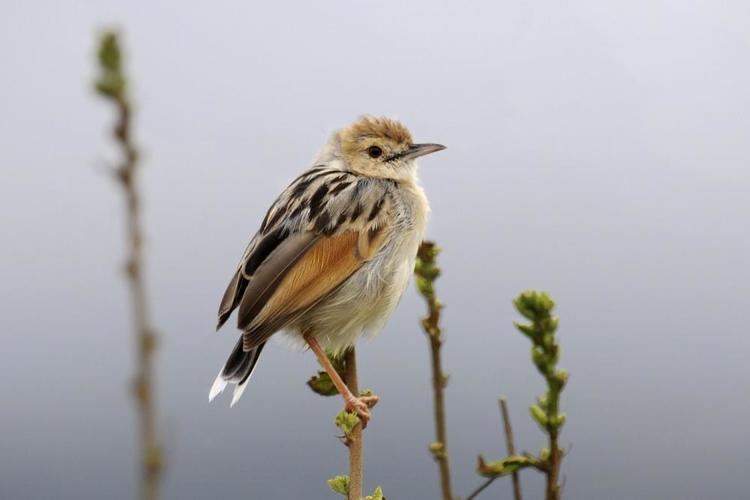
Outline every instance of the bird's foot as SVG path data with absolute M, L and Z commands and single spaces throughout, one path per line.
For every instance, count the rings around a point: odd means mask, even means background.
M 353 396 L 347 399 L 345 405 L 345 410 L 356 414 L 359 418 L 362 424 L 362 429 L 365 429 L 371 417 L 369 409 L 373 407 L 379 400 L 378 396 L 371 394 L 356 397 Z

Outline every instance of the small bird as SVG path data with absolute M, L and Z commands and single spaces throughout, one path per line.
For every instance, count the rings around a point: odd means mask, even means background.
M 311 167 L 294 180 L 273 203 L 244 253 L 221 301 L 218 314 L 217 331 L 237 308 L 237 326 L 243 333 L 209 391 L 210 402 L 230 384 L 235 385 L 231 406 L 239 400 L 253 372 L 265 344 L 274 333 L 281 331 L 313 351 L 344 399 L 346 409 L 357 413 L 365 426 L 370 417 L 369 408 L 377 399 L 352 394 L 326 356 L 326 351 L 337 355 L 354 344 L 363 333 L 378 333 L 397 306 L 412 274 L 418 247 L 424 235 L 429 204 L 418 181 L 416 158 L 445 149 L 440 144 L 414 144 L 409 130 L 396 120 L 366 116 L 333 134 Z

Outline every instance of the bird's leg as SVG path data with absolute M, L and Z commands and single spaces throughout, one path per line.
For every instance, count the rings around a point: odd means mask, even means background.
M 378 401 L 378 397 L 374 395 L 366 396 L 355 396 L 347 386 L 311 332 L 307 332 L 303 336 L 310 348 L 316 355 L 321 366 L 325 369 L 334 385 L 342 396 L 345 402 L 345 409 L 358 415 L 362 423 L 363 428 L 367 426 L 370 416 L 369 408 L 375 405 Z

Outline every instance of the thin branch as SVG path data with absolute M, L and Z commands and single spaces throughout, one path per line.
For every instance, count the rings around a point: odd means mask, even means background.
M 502 476 L 496 476 L 488 479 L 466 497 L 466 500 L 472 500 L 476 498 L 479 494 L 493 483 L 497 478 Z
M 378 402 L 378 397 L 368 390 L 363 393 L 359 391 L 356 356 L 354 345 L 339 356 L 335 356 L 322 350 L 312 338 L 305 338 L 315 352 L 324 370 L 308 380 L 307 384 L 313 392 L 325 396 L 348 393 L 371 408 Z M 346 407 L 336 415 L 334 423 L 342 430 L 343 434 L 340 438 L 342 442 L 349 450 L 350 475 L 338 475 L 327 480 L 329 487 L 335 492 L 345 496 L 349 500 L 358 500 L 362 499 L 363 481 L 363 421 L 355 411 L 348 411 Z M 366 500 L 383 500 L 382 489 L 378 486 L 372 495 L 368 496 Z
M 503 397 L 499 401 L 504 430 L 506 441 L 506 445 L 508 456 L 512 456 L 515 455 L 515 450 L 513 433 L 506 401 Z M 513 491 L 515 500 L 522 500 L 522 497 L 519 472 L 515 471 L 512 475 Z
M 443 371 L 440 352 L 443 342 L 441 334 L 440 319 L 442 305 L 435 296 L 434 281 L 439 276 L 440 271 L 436 264 L 436 258 L 440 249 L 432 242 L 424 241 L 419 248 L 415 270 L 417 286 L 427 303 L 428 313 L 422 320 L 422 326 L 428 338 L 430 347 L 434 401 L 434 413 L 436 436 L 436 441 L 430 445 L 430 449 L 439 467 L 440 483 L 443 500 L 453 500 L 447 444 L 445 401 L 444 390 L 447 384 L 447 377 Z
M 347 436 L 346 444 L 349 451 L 349 466 L 350 470 L 349 479 L 349 492 L 348 496 L 349 500 L 358 500 L 362 497 L 363 485 L 363 434 L 362 424 L 358 423 Z M 358 377 L 357 373 L 356 352 L 354 346 L 346 351 L 344 362 L 345 369 L 342 377 L 348 388 L 355 396 L 359 396 Z
M 439 465 L 442 495 L 445 500 L 453 500 L 448 454 L 444 390 L 448 378 L 443 374 L 440 350 L 443 342 L 434 336 L 430 336 L 430 341 L 432 372 L 433 374 L 432 379 L 434 395 L 434 405 L 436 436 L 436 441 L 431 448 L 434 456 Z
M 561 487 L 559 483 L 559 478 L 562 455 L 562 451 L 559 447 L 558 440 L 558 433 L 556 430 L 549 433 L 550 449 L 550 470 L 547 476 L 546 492 L 546 500 L 560 500 L 561 496 Z
M 113 136 L 122 151 L 123 159 L 115 171 L 116 178 L 123 191 L 126 201 L 127 254 L 125 268 L 131 296 L 135 340 L 136 366 L 133 388 L 139 419 L 139 435 L 141 459 L 141 475 L 140 496 L 141 500 L 154 500 L 158 498 L 163 462 L 162 451 L 158 438 L 155 402 L 154 359 L 157 338 L 150 320 L 146 288 L 143 277 L 143 235 L 140 218 L 141 202 L 136 182 L 139 165 L 139 152 L 132 140 L 131 127 L 131 104 L 126 91 L 126 83 L 121 64 L 122 57 L 116 33 L 105 33 L 101 40 L 99 50 L 99 61 L 102 72 L 96 83 L 97 91 L 114 103 L 117 113 L 117 121 L 113 129 Z
M 529 454 L 522 455 L 512 455 L 500 460 L 487 463 L 481 455 L 478 458 L 477 473 L 489 479 L 468 495 L 467 500 L 474 498 L 498 478 L 509 475 L 526 468 L 534 469 L 545 474 L 547 473 L 547 464 L 539 458 Z

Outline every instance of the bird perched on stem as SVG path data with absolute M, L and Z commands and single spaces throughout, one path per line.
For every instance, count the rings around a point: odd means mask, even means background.
M 272 205 L 243 255 L 220 304 L 217 330 L 237 308 L 237 323 L 242 335 L 211 388 L 209 401 L 223 391 L 227 384 L 235 384 L 232 405 L 241 397 L 265 344 L 274 333 L 282 331 L 309 347 L 315 354 L 344 398 L 347 410 L 356 412 L 367 423 L 372 400 L 351 393 L 327 358 L 325 351 L 337 354 L 352 346 L 361 334 L 378 332 L 396 307 L 412 274 L 417 250 L 424 233 L 429 205 L 417 177 L 416 158 L 445 148 L 438 144 L 414 144 L 410 132 L 399 122 L 386 118 L 363 117 L 348 127 L 334 133 L 312 166 L 289 185 Z

